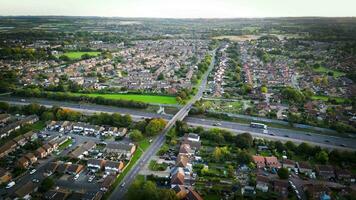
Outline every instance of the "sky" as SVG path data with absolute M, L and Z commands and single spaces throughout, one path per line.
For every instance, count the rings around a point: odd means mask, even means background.
M 0 0 L 0 15 L 6 16 L 9 15 L 54 15 L 77 16 L 94 16 L 117 17 L 144 17 L 167 18 L 233 18 L 246 17 L 250 18 L 255 17 L 291 17 L 310 16 L 333 17 L 356 17 L 356 0 Z

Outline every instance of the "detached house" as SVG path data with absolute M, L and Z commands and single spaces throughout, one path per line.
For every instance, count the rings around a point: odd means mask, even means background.
M 114 161 L 106 161 L 105 166 L 105 172 L 111 174 L 117 174 L 122 172 L 120 171 L 122 171 L 124 167 L 124 163 L 121 161 L 118 162 Z

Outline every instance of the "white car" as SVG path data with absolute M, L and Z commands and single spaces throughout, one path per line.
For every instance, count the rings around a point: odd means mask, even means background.
M 6 189 L 8 189 L 14 186 L 15 184 L 14 180 L 13 182 L 12 180 L 11 182 L 7 184 Z
M 79 174 L 76 174 L 73 179 L 76 180 L 78 180 L 79 176 Z
M 36 172 L 36 169 L 32 169 L 29 173 L 32 175 L 33 174 Z
M 32 182 L 37 183 L 41 182 L 37 179 L 32 179 Z
M 94 176 L 90 176 L 88 180 L 88 182 L 92 182 L 94 180 L 95 176 L 93 175 Z
M 268 130 L 266 129 L 264 129 L 263 132 L 263 134 L 268 134 Z

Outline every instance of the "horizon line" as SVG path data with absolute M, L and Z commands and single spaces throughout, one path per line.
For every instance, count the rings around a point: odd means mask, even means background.
M 356 18 L 356 14 L 355 16 L 278 16 L 252 17 L 157 17 L 139 16 L 135 17 L 131 16 L 109 16 L 89 15 L 0 15 L 0 17 L 81 17 L 108 18 L 121 18 L 142 19 L 263 19 L 284 18 Z

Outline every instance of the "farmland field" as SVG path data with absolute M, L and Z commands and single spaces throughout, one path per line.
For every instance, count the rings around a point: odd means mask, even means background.
M 96 56 L 100 55 L 101 52 L 83 52 L 76 51 L 72 52 L 67 52 L 61 55 L 69 56 L 68 57 L 72 60 L 80 59 L 82 55 L 87 54 L 91 56 Z
M 330 72 L 332 72 L 334 77 L 337 78 L 345 75 L 345 73 L 339 71 L 333 70 L 328 69 L 324 67 L 321 67 L 313 69 L 315 72 L 326 74 Z
M 92 97 L 97 97 L 99 96 L 110 99 L 114 99 L 129 100 L 142 102 L 147 103 L 169 104 L 177 104 L 176 98 L 173 96 L 161 96 L 151 95 L 131 94 L 101 94 L 95 93 L 87 94 L 75 93 L 75 95 L 86 95 Z

